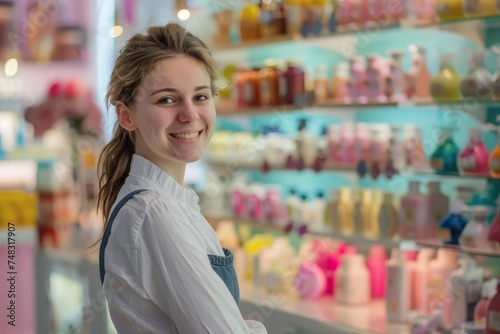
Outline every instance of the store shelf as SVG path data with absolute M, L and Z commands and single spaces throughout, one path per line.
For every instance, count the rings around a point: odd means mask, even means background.
M 437 29 L 448 26 L 468 22 L 478 22 L 499 19 L 500 15 L 494 15 L 485 17 L 467 18 L 445 21 L 424 21 L 415 19 L 407 18 L 392 22 L 380 22 L 370 21 L 364 25 L 353 24 L 346 26 L 338 26 L 336 32 L 317 36 L 302 37 L 300 34 L 293 34 L 281 35 L 260 39 L 238 43 L 219 44 L 215 44 L 212 49 L 216 52 L 220 52 L 237 49 L 260 47 L 273 44 L 293 42 L 314 42 L 320 40 L 334 39 L 337 37 L 344 37 L 348 35 L 355 35 L 355 34 L 375 31 L 399 29 Z
M 454 245 L 449 245 L 443 244 L 442 240 L 433 239 L 431 240 L 416 240 L 417 245 L 423 247 L 440 249 L 438 248 L 444 248 L 454 250 L 458 252 L 474 255 L 484 256 L 491 257 L 500 257 L 500 249 L 495 251 L 496 250 L 483 250 L 471 248 L 464 248 Z
M 432 169 L 423 167 L 411 168 L 409 167 L 405 169 L 404 173 L 396 174 L 391 178 L 399 176 L 403 177 L 422 176 L 445 178 L 456 178 L 480 180 L 487 180 L 491 182 L 500 182 L 500 179 L 493 178 L 489 175 L 462 175 L 458 173 L 435 173 Z M 219 169 L 228 169 L 232 171 L 239 170 L 256 171 L 260 171 L 264 172 L 261 165 L 249 162 L 242 161 L 235 159 L 231 161 L 214 158 L 207 156 L 204 161 L 211 167 Z M 355 167 L 351 165 L 342 165 L 332 165 L 323 167 L 318 173 L 326 172 L 341 173 L 347 173 L 358 176 L 358 173 Z M 301 170 L 285 168 L 282 164 L 270 164 L 267 173 L 275 171 L 281 172 L 286 171 L 296 172 L 307 171 L 314 171 L 314 169 L 307 167 Z M 372 176 L 368 173 L 362 178 L 369 178 Z M 386 178 L 382 173 L 378 178 Z
M 216 105 L 217 114 L 224 117 L 237 116 L 247 116 L 267 114 L 272 114 L 278 112 L 293 112 L 299 110 L 303 110 L 314 111 L 315 109 L 326 110 L 351 110 L 385 108 L 410 108 L 414 107 L 431 108 L 450 108 L 468 110 L 474 107 L 500 107 L 500 100 L 463 99 L 465 100 L 436 101 L 428 100 L 413 101 L 413 100 L 398 102 L 376 103 L 357 103 L 349 104 L 341 103 L 335 100 L 328 100 L 317 102 L 313 105 L 299 107 L 292 104 L 263 106 L 243 107 L 234 106 L 228 103 L 221 103 Z
M 370 239 L 359 235 L 346 235 L 330 230 L 325 229 L 323 230 L 308 230 L 307 233 L 313 236 L 332 238 L 332 239 L 341 240 L 349 243 L 361 245 L 369 245 L 378 244 L 390 249 L 397 248 L 404 250 L 414 250 L 418 248 L 416 242 L 409 240 L 374 239 Z M 230 220 L 239 225 L 245 225 L 253 228 L 276 232 L 287 233 L 286 226 L 281 226 L 269 221 L 257 221 L 252 219 L 236 217 L 229 214 L 214 214 L 206 216 L 207 221 L 214 223 L 215 222 L 223 220 Z
M 240 307 L 244 316 L 248 313 L 261 317 L 266 326 L 280 319 L 280 328 L 290 328 L 286 333 L 293 333 L 299 330 L 312 333 L 343 333 L 347 334 L 392 333 L 405 334 L 410 332 L 409 324 L 394 324 L 386 321 L 384 300 L 375 300 L 365 305 L 355 306 L 343 305 L 335 302 L 334 297 L 324 296 L 314 300 L 302 300 L 291 294 L 283 293 L 268 293 L 263 287 L 257 288 L 247 281 L 240 280 Z

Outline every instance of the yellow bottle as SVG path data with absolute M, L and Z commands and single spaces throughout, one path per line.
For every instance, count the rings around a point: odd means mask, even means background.
M 379 234 L 379 215 L 381 208 L 383 200 L 383 193 L 379 190 L 373 190 L 373 197 L 371 206 L 370 211 L 370 215 L 366 225 L 363 228 L 363 235 L 368 238 L 373 239 L 378 238 Z
M 345 235 L 352 235 L 354 232 L 353 216 L 354 208 L 354 204 L 351 199 L 351 193 L 349 188 L 341 188 L 339 192 L 339 198 L 338 202 L 337 211 L 338 218 L 336 222 L 337 223 L 336 230 Z
M 456 20 L 461 19 L 465 17 L 462 0 L 438 0 L 436 6 L 436 11 L 437 15 L 441 21 Z
M 363 189 L 360 193 L 359 203 L 356 205 L 356 209 L 354 215 L 357 219 L 355 221 L 355 226 L 359 218 L 359 228 L 357 225 L 355 233 L 362 235 L 366 237 L 369 233 L 366 232 L 370 230 L 371 222 L 371 216 L 373 208 L 373 203 L 372 194 L 369 189 Z
M 497 9 L 495 3 L 495 1 L 491 0 L 463 0 L 463 5 L 465 16 L 470 18 L 477 17 L 483 17 L 495 15 L 497 14 Z
M 454 56 L 450 54 L 443 54 L 441 60 L 440 70 L 431 80 L 431 88 L 430 86 L 431 95 L 434 101 L 454 101 L 461 100 L 460 86 L 461 78 L 459 74 L 455 70 L 452 65 L 452 60 Z
M 260 38 L 260 25 L 259 21 L 260 13 L 260 8 L 256 5 L 252 4 L 248 4 L 242 9 L 240 17 L 240 37 L 243 42 L 258 39 Z

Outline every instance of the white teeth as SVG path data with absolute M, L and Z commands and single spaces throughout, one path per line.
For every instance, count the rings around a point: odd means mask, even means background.
M 192 133 L 188 133 L 182 134 L 180 133 L 172 134 L 174 137 L 182 139 L 193 139 L 197 137 L 199 133 L 200 132 L 194 132 Z

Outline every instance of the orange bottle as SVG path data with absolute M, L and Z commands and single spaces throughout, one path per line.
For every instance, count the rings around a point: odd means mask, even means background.
M 279 77 L 280 75 L 277 69 L 278 65 L 276 61 L 271 59 L 265 60 L 265 66 L 260 72 L 261 79 L 260 86 L 260 105 L 276 105 L 281 103 L 280 99 L 279 88 Z
M 243 8 L 241 12 L 240 19 L 240 37 L 243 42 L 258 39 L 260 38 L 260 25 L 259 21 L 260 13 L 260 9 L 257 5 L 253 4 L 249 4 Z
M 246 81 L 244 87 L 244 98 L 246 106 L 261 106 L 261 83 L 260 68 L 255 67 L 248 71 L 246 78 Z

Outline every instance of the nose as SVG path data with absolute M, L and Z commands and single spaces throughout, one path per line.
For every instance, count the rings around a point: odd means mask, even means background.
M 178 114 L 178 118 L 180 122 L 192 122 L 199 118 L 198 112 L 196 111 L 196 107 L 192 101 L 187 100 L 182 103 L 181 108 Z

